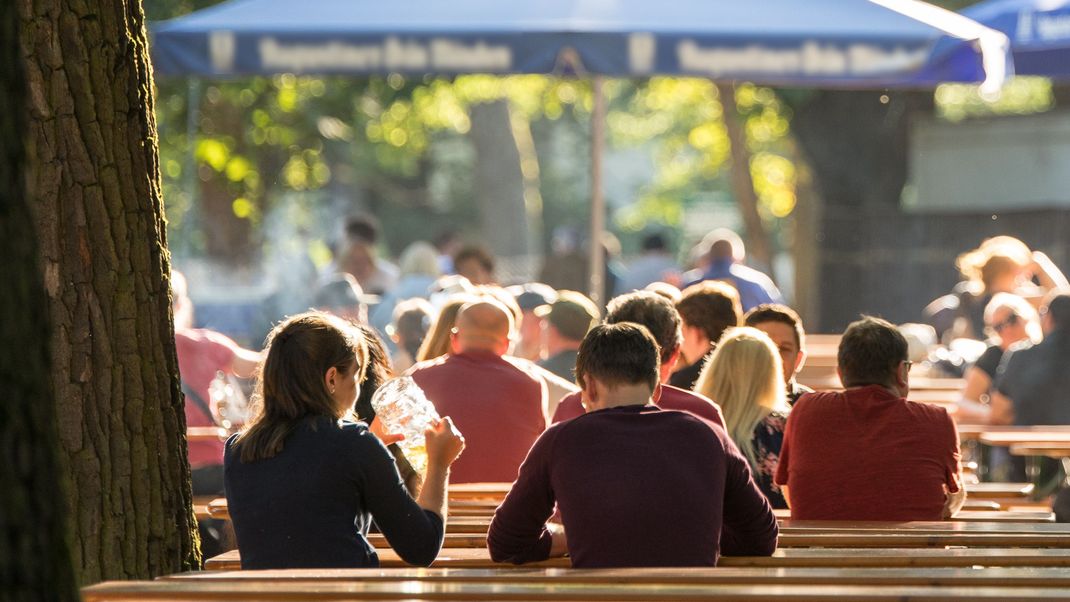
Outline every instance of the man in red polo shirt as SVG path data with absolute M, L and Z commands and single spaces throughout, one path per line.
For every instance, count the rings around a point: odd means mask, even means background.
M 654 404 L 663 409 L 687 411 L 723 427 L 724 423 L 719 406 L 704 396 L 666 384 L 679 357 L 682 340 L 680 315 L 671 301 L 651 291 L 639 291 L 616 297 L 609 302 L 605 319 L 606 324 L 630 322 L 642 325 L 652 334 L 660 349 L 659 390 L 660 396 L 655 391 Z M 554 424 L 582 415 L 584 411 L 580 393 L 574 393 L 562 399 L 553 416 Z
M 958 434 L 954 423 L 943 407 L 909 401 L 907 341 L 892 324 L 878 318 L 866 317 L 847 327 L 838 350 L 838 373 L 847 390 L 840 392 L 806 393 L 796 403 L 788 419 L 775 480 L 790 505 L 793 520 L 932 521 L 950 518 L 961 507 L 966 495 L 962 484 Z
M 496 300 L 482 299 L 466 304 L 459 312 L 451 340 L 452 351 L 448 355 L 416 364 L 410 371 L 412 378 L 423 390 L 441 416 L 450 416 L 457 428 L 465 434 L 466 452 L 452 465 L 450 479 L 452 483 L 479 482 L 512 482 L 516 477 L 518 468 L 534 442 L 547 426 L 547 390 L 544 381 L 526 367 L 534 364 L 510 361 L 502 356 L 507 353 L 514 328 L 513 315 Z

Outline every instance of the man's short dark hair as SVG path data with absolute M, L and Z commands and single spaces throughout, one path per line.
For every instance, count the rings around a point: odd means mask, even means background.
M 495 263 L 493 256 L 484 248 L 480 246 L 469 245 L 463 247 L 454 255 L 453 260 L 454 266 L 458 266 L 466 261 L 473 260 L 477 261 L 487 272 L 494 273 Z
M 717 343 L 726 329 L 739 325 L 742 311 L 738 291 L 730 284 L 718 281 L 702 281 L 686 288 L 676 306 L 683 322 L 690 326 L 699 328 L 711 343 Z
M 776 322 L 785 324 L 793 328 L 798 349 L 804 349 L 805 333 L 800 316 L 791 308 L 785 305 L 772 303 L 758 305 L 750 310 L 744 317 L 744 325 L 753 327 L 760 323 Z
M 882 319 L 864 315 L 861 320 L 851 323 L 844 332 L 838 350 L 837 360 L 845 387 L 855 387 L 869 385 L 893 385 L 900 363 L 908 359 L 908 344 L 905 338 L 894 325 Z
M 595 326 L 584 338 L 579 348 L 576 364 L 576 379 L 581 386 L 585 386 L 585 377 L 590 376 L 608 386 L 647 383 L 653 392 L 659 381 L 660 356 L 658 344 L 646 328 L 637 324 L 624 322 L 616 324 L 603 324 Z
M 356 242 L 364 242 L 371 245 L 376 244 L 379 238 L 380 228 L 378 221 L 373 217 L 369 215 L 359 215 L 348 218 L 345 225 L 345 232 L 348 240 Z
M 1046 314 L 1050 316 L 1054 324 L 1054 330 L 1058 332 L 1065 332 L 1070 333 L 1070 293 L 1065 290 L 1051 293 L 1046 299 L 1043 306 Z
M 680 327 L 681 321 L 680 316 L 673 304 L 667 298 L 650 291 L 638 291 L 616 297 L 609 302 L 604 323 L 611 324 L 630 322 L 644 326 L 653 336 L 659 347 L 661 363 L 667 362 L 683 342 Z

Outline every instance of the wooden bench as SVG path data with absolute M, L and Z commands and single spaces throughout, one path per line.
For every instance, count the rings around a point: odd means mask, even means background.
M 212 518 L 215 518 L 210 511 L 211 504 L 215 501 L 214 496 L 195 496 L 193 500 L 193 507 L 195 516 L 197 520 L 204 520 Z
M 917 548 L 904 549 L 892 548 L 792 548 L 778 550 L 770 557 L 721 557 L 719 565 L 725 567 L 963 567 L 983 566 L 1004 567 L 1055 567 L 1070 568 L 1070 549 L 1008 548 L 977 548 L 973 549 Z M 442 549 L 432 566 L 440 568 L 491 568 L 507 566 L 493 562 L 485 548 Z M 241 571 L 240 554 L 236 549 L 206 560 L 205 567 L 208 571 Z M 381 566 L 385 568 L 409 567 L 392 549 L 378 550 Z M 529 568 L 559 568 L 572 566 L 568 558 L 554 558 L 541 562 L 522 565 Z
M 144 582 L 109 582 L 82 589 L 85 602 L 104 602 L 118 600 L 304 600 L 608 600 L 769 600 L 785 602 L 825 600 L 875 602 L 901 602 L 905 600 L 985 600 L 991 602 L 1034 600 L 1065 600 L 1065 592 L 1057 588 L 1033 587 L 967 587 L 860 585 L 679 584 L 611 583 L 492 583 L 432 582 L 412 580 L 386 582 L 340 581 L 303 582 L 271 581 L 244 581 L 230 582 L 161 580 Z
M 200 426 L 192 426 L 187 428 L 186 436 L 188 441 L 217 441 L 226 440 L 229 435 L 228 431 L 222 427 Z
M 1061 443 L 1070 443 L 1070 430 L 1043 428 L 1045 429 L 1019 430 L 1007 430 L 982 433 L 978 438 L 982 443 L 995 446 L 1008 446 L 1016 444 Z
M 977 484 L 966 484 L 967 495 L 967 499 L 997 500 L 1006 501 L 1029 498 L 1035 489 L 1033 483 L 975 483 Z
M 803 567 L 790 569 L 761 567 L 671 568 L 585 569 L 540 569 L 510 567 L 487 569 L 308 569 L 241 571 L 199 571 L 167 576 L 163 580 L 198 581 L 261 581 L 284 582 L 307 581 L 358 581 L 367 582 L 413 580 L 428 582 L 504 583 L 579 583 L 602 584 L 630 583 L 703 584 L 732 584 L 757 583 L 831 585 L 901 585 L 1051 587 L 1070 588 L 1070 571 L 1057 568 L 992 568 L 985 570 L 940 567 L 924 569 L 908 568 L 828 568 Z
M 1032 457 L 1047 457 L 1057 459 L 1063 459 L 1070 458 L 1070 441 L 1065 442 L 1019 443 L 1010 445 L 1009 450 L 1012 455 Z
M 1013 439 L 1014 435 L 1023 435 L 1029 437 L 1036 433 L 1070 433 L 1070 426 L 1028 426 L 994 425 L 961 424 L 957 426 L 961 440 L 980 440 L 983 435 L 994 435 L 994 439 L 1012 439 L 1009 443 L 998 443 L 1002 446 L 1014 443 Z
M 448 492 L 450 501 L 465 500 L 502 500 L 509 491 L 512 483 L 468 483 L 454 484 L 450 483 Z
M 1054 517 L 1048 513 L 1039 514 L 1034 511 L 1023 514 L 1000 512 L 1001 504 L 995 500 L 973 499 L 968 498 L 963 509 L 952 520 L 961 521 L 1038 522 L 1050 522 Z M 461 518 L 482 519 L 490 520 L 500 501 L 450 500 L 449 505 L 449 523 Z M 998 484 L 994 485 L 986 484 L 987 490 L 1003 494 L 997 498 L 1006 502 L 1026 499 L 1023 497 L 1010 494 L 1022 491 L 1028 484 L 1020 484 L 1013 486 Z M 218 497 L 207 504 L 207 512 L 213 519 L 230 520 L 227 499 Z M 778 519 L 790 518 L 790 509 L 773 510 Z M 979 491 L 984 492 L 986 488 L 982 487 Z

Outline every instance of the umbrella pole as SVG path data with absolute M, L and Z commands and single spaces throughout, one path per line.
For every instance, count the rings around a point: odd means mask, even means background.
M 604 290 L 605 260 L 602 243 L 602 235 L 605 225 L 605 205 L 602 182 L 602 163 L 604 147 L 605 101 L 603 90 L 603 78 L 595 75 L 592 80 L 593 106 L 590 128 L 591 142 L 591 208 L 589 256 L 589 295 L 596 305 L 602 306 L 606 301 L 606 291 Z

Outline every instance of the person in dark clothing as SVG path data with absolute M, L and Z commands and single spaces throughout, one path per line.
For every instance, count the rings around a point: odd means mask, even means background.
M 1047 298 L 1040 311 L 1044 340 L 1035 345 L 1011 349 L 1005 356 L 997 372 L 996 391 L 992 396 L 991 409 L 991 423 L 996 424 L 1035 425 L 1070 425 L 1070 370 L 1066 370 L 1070 362 L 1070 292 L 1056 291 Z
M 782 363 L 782 372 L 786 383 L 788 404 L 793 406 L 803 394 L 815 392 L 810 388 L 797 382 L 796 376 L 803 366 L 806 358 L 805 343 L 805 333 L 800 316 L 788 306 L 779 304 L 763 304 L 752 309 L 743 316 L 744 325 L 756 328 L 767 334 L 777 347 Z
M 383 444 L 396 441 L 398 437 L 371 431 L 365 424 L 343 420 L 350 416 L 368 365 L 368 347 L 360 331 L 337 317 L 312 311 L 287 319 L 273 330 L 267 341 L 268 354 L 257 382 L 257 396 L 262 403 L 246 430 L 227 441 L 224 459 L 224 478 L 230 515 L 233 522 L 244 569 L 355 567 L 378 567 L 378 557 L 366 537 L 372 518 L 395 550 L 406 562 L 427 566 L 434 560 L 442 544 L 446 517 L 446 495 L 449 466 L 463 449 L 464 441 L 447 416 L 426 432 L 428 467 L 419 500 L 413 500 L 405 488 L 392 456 Z
M 1024 341 L 1039 343 L 1042 337 L 1039 315 L 1033 305 L 1020 296 L 1008 293 L 995 293 L 985 309 L 985 329 L 990 337 L 987 348 L 965 372 L 965 384 L 962 391 L 962 397 L 957 404 L 956 420 L 962 423 L 986 424 L 990 418 L 989 404 L 998 369 L 1007 350 Z
M 710 353 L 726 329 L 739 326 L 742 312 L 738 293 L 732 285 L 721 281 L 703 281 L 686 288 L 676 306 L 680 315 L 682 337 L 680 365 L 670 377 L 669 384 L 683 389 L 692 390 Z
M 550 305 L 544 306 L 535 312 L 544 318 L 544 327 L 543 336 L 548 357 L 537 364 L 571 383 L 574 379 L 574 370 L 578 347 L 586 334 L 599 320 L 599 311 L 596 305 L 583 294 L 572 291 L 559 291 L 557 299 Z
M 377 389 L 389 380 L 396 376 L 385 344 L 378 334 L 374 327 L 364 324 L 355 325 L 363 334 L 368 352 L 368 361 L 363 378 L 359 384 L 359 392 L 353 407 L 358 420 L 370 425 L 374 423 L 376 415 L 372 400 Z M 396 443 L 392 443 L 386 446 L 394 458 L 399 472 L 407 489 L 412 495 L 417 496 L 422 484 L 420 473 L 416 471 Z
M 551 427 L 537 440 L 520 469 L 519 476 L 492 519 L 487 540 L 491 557 L 498 562 L 525 563 L 568 553 L 575 567 L 715 566 L 720 555 L 771 555 L 776 549 L 778 526 L 769 504 L 752 479 L 748 463 L 721 427 L 686 412 L 659 409 L 651 403 L 659 387 L 660 364 L 657 344 L 646 328 L 630 322 L 595 326 L 580 347 L 576 371 L 587 413 Z M 563 525 L 547 524 L 557 504 Z
M 718 406 L 703 395 L 667 384 L 672 370 L 679 358 L 682 339 L 680 315 L 670 300 L 652 291 L 638 291 L 613 298 L 608 305 L 604 323 L 611 324 L 630 322 L 643 326 L 651 333 L 658 345 L 661 363 L 659 371 L 661 385 L 653 402 L 662 409 L 686 411 L 719 425 L 724 425 L 723 417 Z M 552 423 L 557 423 L 582 415 L 584 411 L 580 391 L 563 397 L 553 415 Z

